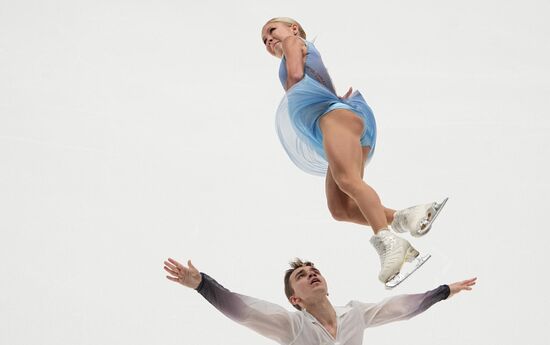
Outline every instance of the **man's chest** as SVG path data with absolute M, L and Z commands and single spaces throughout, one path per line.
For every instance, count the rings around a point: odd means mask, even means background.
M 293 345 L 362 345 L 364 328 L 361 320 L 350 315 L 345 315 L 339 319 L 335 330 L 328 329 L 316 322 L 306 321 L 302 330 Z

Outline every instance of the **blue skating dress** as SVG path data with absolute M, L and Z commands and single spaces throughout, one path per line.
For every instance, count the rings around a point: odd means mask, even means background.
M 364 121 L 364 128 L 361 138 L 361 145 L 365 147 L 370 146 L 369 161 L 374 152 L 376 140 L 376 125 L 373 113 L 361 94 L 357 90 L 347 99 L 342 99 L 337 96 L 330 77 L 323 63 L 319 52 L 311 42 L 304 41 L 307 49 L 303 79 L 288 89 L 277 110 L 276 119 L 277 132 L 280 140 L 289 157 L 299 168 L 308 173 L 316 175 L 326 175 L 328 164 L 323 146 L 323 137 L 319 125 L 319 121 L 322 116 L 335 109 L 347 109 L 357 114 Z M 286 61 L 283 56 L 278 74 L 281 82 L 285 88 L 287 76 Z

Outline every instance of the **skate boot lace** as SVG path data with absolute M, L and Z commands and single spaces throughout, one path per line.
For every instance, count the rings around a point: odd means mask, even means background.
M 374 244 L 375 247 L 381 259 L 381 268 L 390 263 L 385 259 L 388 259 L 388 254 L 392 252 L 393 249 L 397 243 L 397 239 L 393 236 L 386 236 L 388 237 L 379 238 Z

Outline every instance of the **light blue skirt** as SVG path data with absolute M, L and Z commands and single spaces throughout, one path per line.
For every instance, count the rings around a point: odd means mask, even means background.
M 331 92 L 323 85 L 307 75 L 303 79 L 289 89 L 286 93 L 277 110 L 276 119 L 276 127 L 279 138 L 290 159 L 302 170 L 313 175 L 326 175 L 328 164 L 323 146 L 323 137 L 319 125 L 319 121 L 322 116 L 335 109 L 347 109 L 358 115 L 364 121 L 364 128 L 361 138 L 361 146 L 371 148 L 368 159 L 370 160 L 375 150 L 376 138 L 376 122 L 372 111 L 360 93 L 356 91 L 347 99 L 342 99 Z

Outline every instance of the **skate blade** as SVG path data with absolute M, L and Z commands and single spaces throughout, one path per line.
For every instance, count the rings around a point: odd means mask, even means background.
M 389 280 L 385 284 L 386 289 L 393 289 L 401 283 L 411 275 L 423 265 L 431 256 L 429 253 L 425 255 L 420 255 L 416 258 L 409 264 L 405 263 L 402 268 L 400 272 Z
M 426 221 L 427 222 L 422 225 L 424 225 L 424 229 L 422 231 L 422 229 L 418 231 L 416 237 L 419 237 L 424 235 L 428 233 L 431 229 L 433 223 L 447 202 L 449 198 L 447 197 L 440 203 L 436 203 L 435 207 L 434 205 L 435 212 L 432 216 L 431 219 Z

